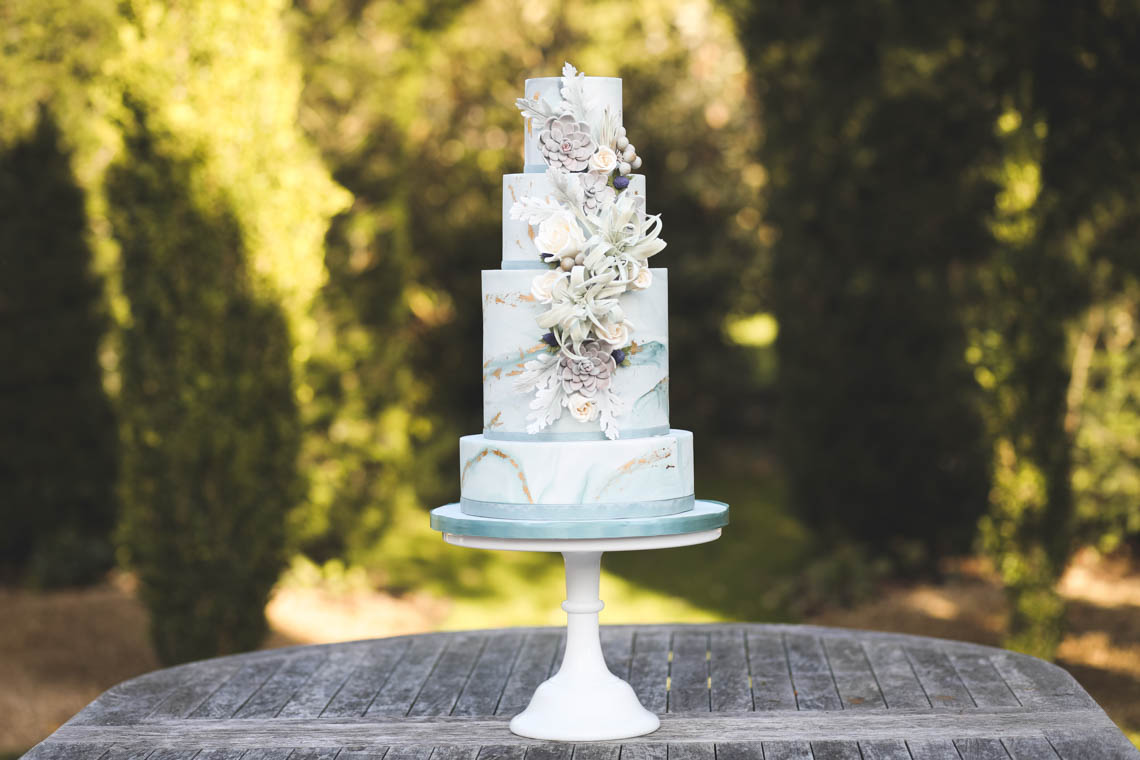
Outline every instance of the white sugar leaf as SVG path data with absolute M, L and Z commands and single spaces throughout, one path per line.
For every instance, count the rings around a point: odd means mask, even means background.
M 563 212 L 565 209 L 555 201 L 527 196 L 514 202 L 509 213 L 512 220 L 525 221 L 530 224 L 535 225 L 539 224 L 554 214 Z
M 522 114 L 528 117 L 537 119 L 544 123 L 549 118 L 557 115 L 552 107 L 544 100 L 538 100 L 523 98 L 516 98 L 516 105 Z
M 584 84 L 584 75 L 578 72 L 568 61 L 563 67 L 561 94 L 563 101 L 562 111 L 573 115 L 577 121 L 590 123 L 591 109 L 585 95 Z

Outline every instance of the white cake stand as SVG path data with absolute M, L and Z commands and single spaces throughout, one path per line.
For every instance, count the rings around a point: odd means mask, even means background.
M 606 551 L 631 551 L 689 546 L 716 540 L 721 534 L 721 527 L 678 534 L 609 538 L 502 538 L 442 533 L 446 542 L 462 547 L 499 550 L 561 552 L 565 563 L 567 598 L 561 605 L 567 616 L 567 636 L 564 656 L 559 672 L 538 686 L 527 708 L 510 721 L 510 729 L 514 734 L 535 739 L 580 742 L 624 739 L 651 733 L 660 726 L 658 717 L 643 707 L 629 684 L 609 671 L 601 649 L 598 613 L 605 607 L 599 596 L 601 554 Z

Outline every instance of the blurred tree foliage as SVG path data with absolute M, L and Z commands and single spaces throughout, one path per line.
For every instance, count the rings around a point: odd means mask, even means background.
M 779 236 L 772 249 L 772 306 L 780 326 L 777 440 L 794 506 L 833 543 L 853 539 L 901 559 L 918 559 L 927 565 L 948 552 L 967 548 L 986 503 L 987 461 L 977 387 L 965 362 L 966 335 L 957 312 L 956 293 L 963 271 L 988 257 L 991 241 L 985 224 L 995 189 L 983 170 L 999 151 L 991 127 L 999 106 L 972 65 L 976 54 L 970 47 L 982 20 L 947 6 L 942 16 L 925 5 L 852 3 L 813 6 L 791 3 L 753 4 L 740 13 L 740 34 L 748 54 L 766 121 L 760 157 L 771 175 L 767 213 Z
M 313 355 L 307 378 L 314 391 L 307 455 L 317 483 L 311 511 L 297 528 L 310 555 L 319 560 L 340 555 L 389 570 L 388 583 L 409 582 L 438 571 L 441 552 L 416 504 L 433 506 L 457 496 L 456 437 L 481 430 L 478 372 L 481 337 L 479 269 L 499 266 L 503 174 L 521 170 L 522 120 L 513 105 L 526 77 L 556 75 L 567 58 L 588 74 L 624 77 L 627 128 L 646 164 L 650 208 L 662 213 L 668 245 L 659 262 L 671 270 L 674 421 L 704 431 L 758 428 L 761 417 L 748 356 L 725 337 L 721 324 L 735 303 L 730 292 L 753 257 L 761 216 L 757 195 L 766 177 L 750 156 L 756 117 L 748 103 L 744 66 L 726 18 L 705 2 L 564 3 L 487 0 L 466 3 L 324 0 L 299 0 L 296 20 L 307 77 L 301 123 L 315 139 L 338 181 L 355 195 L 353 207 L 336 219 L 327 240 L 328 280 L 320 304 L 337 349 Z
M 1140 144 L 1135 139 L 1135 90 L 1140 73 L 1140 11 L 1117 3 L 857 3 L 812 7 L 789 3 L 737 8 L 740 29 L 767 120 L 762 156 L 774 174 L 768 208 L 781 237 L 774 249 L 773 286 L 780 333 L 781 442 L 797 507 L 845 526 L 845 532 L 876 543 L 892 534 L 920 536 L 933 549 L 944 536 L 966 538 L 967 516 L 980 514 L 986 487 L 990 489 L 980 536 L 1011 594 L 1010 645 L 1048 657 L 1059 641 L 1063 608 L 1054 586 L 1080 536 L 1111 545 L 1136 526 L 1134 507 L 1123 507 L 1136 461 L 1130 446 L 1111 447 L 1132 435 L 1135 378 L 1125 379 L 1131 360 L 1140 193 Z M 1074 523 L 1073 481 L 1079 493 L 1081 525 Z M 988 481 L 981 452 L 992 449 Z
M 294 379 L 320 337 L 312 300 L 324 279 L 321 248 L 329 217 L 346 204 L 347 196 L 331 179 L 295 124 L 301 80 L 281 2 L 240 3 L 211 0 L 176 7 L 148 0 L 67 2 L 18 0 L 3 7 L 7 44 L 0 77 L 13 91 L 0 110 L 4 135 L 27 135 L 33 114 L 44 108 L 60 123 L 67 144 L 73 147 L 98 270 L 105 275 L 117 329 L 102 341 L 107 387 L 119 396 L 122 433 L 122 559 L 139 574 L 159 655 L 169 662 L 254 647 L 265 631 L 264 604 L 287 555 L 286 515 L 305 501 L 305 479 L 298 467 L 302 433 L 299 405 L 307 400 Z M 34 252 L 35 241 L 20 240 L 21 249 Z
M 0 574 L 42 586 L 74 585 L 99 579 L 113 564 L 111 536 L 116 517 L 114 492 L 117 468 L 115 419 L 103 388 L 102 369 L 98 362 L 99 344 L 107 324 L 100 278 L 94 277 L 83 196 L 52 114 L 44 109 L 33 132 L 0 149 L 0 324 L 0 356 L 5 357 L 0 389 L 0 523 Z

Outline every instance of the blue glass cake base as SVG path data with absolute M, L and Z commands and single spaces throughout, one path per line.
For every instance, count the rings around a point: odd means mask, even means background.
M 431 510 L 430 525 L 434 530 L 457 535 L 515 539 L 579 539 L 663 536 L 711 530 L 728 525 L 728 505 L 718 501 L 696 500 L 692 510 L 670 515 L 642 518 L 583 520 L 529 520 L 482 517 L 462 513 L 459 504 L 451 504 Z

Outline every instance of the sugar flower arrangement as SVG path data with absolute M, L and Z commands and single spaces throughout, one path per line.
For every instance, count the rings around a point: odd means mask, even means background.
M 534 240 L 543 261 L 552 266 L 532 282 L 532 297 L 549 308 L 536 319 L 537 326 L 548 331 L 541 338 L 550 350 L 527 362 L 516 386 L 522 392 L 534 392 L 527 432 L 536 434 L 560 418 L 564 409 L 581 422 L 597 421 L 608 439 L 619 437 L 615 418 L 624 411 L 623 401 L 613 388 L 613 378 L 619 367 L 628 366 L 634 325 L 627 319 L 620 302 L 625 292 L 648 288 L 653 281 L 648 259 L 663 249 L 660 217 L 646 214 L 643 198 L 627 192 L 630 172 L 643 164 L 617 118 L 607 107 L 598 114 L 585 95 L 584 76 L 567 62 L 562 73 L 561 102 L 557 110 L 543 100 L 517 99 L 520 112 L 541 124 L 538 138 L 552 192 L 548 198 L 522 197 L 512 205 L 510 216 L 537 228 Z

